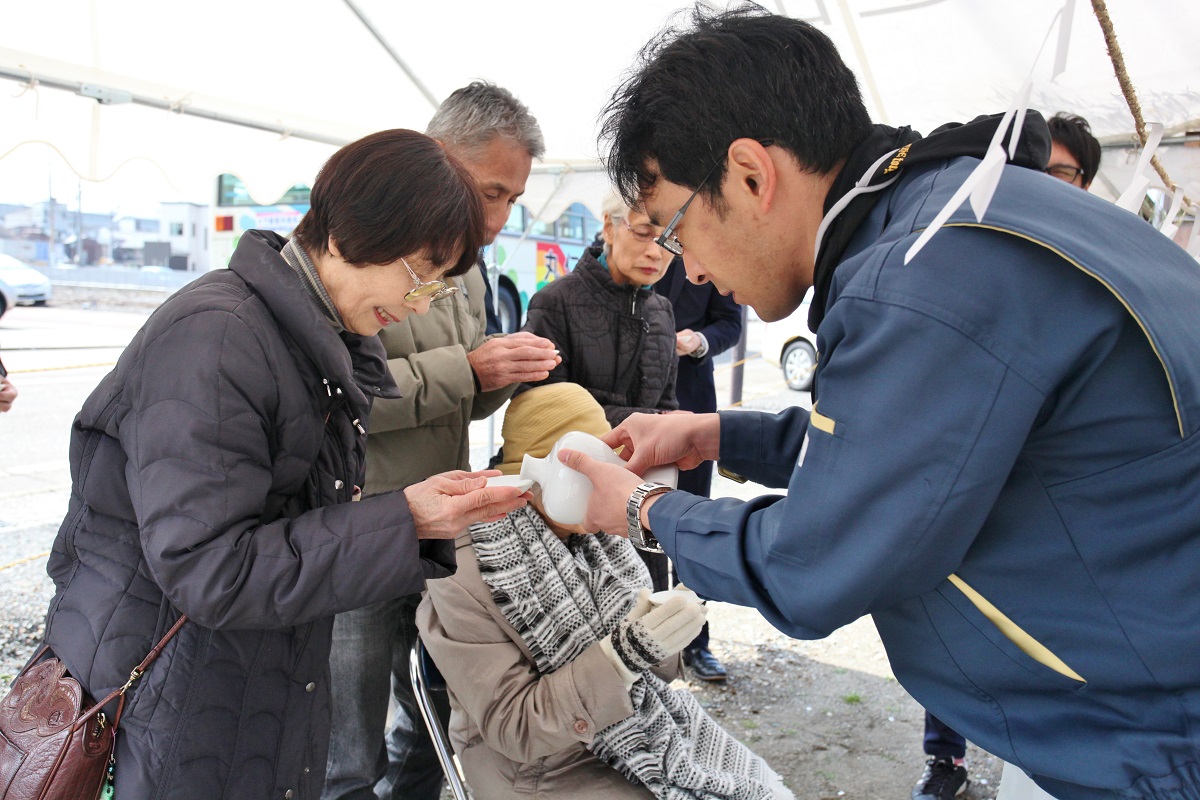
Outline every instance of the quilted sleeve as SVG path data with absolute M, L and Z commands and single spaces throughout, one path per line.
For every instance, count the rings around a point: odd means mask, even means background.
M 272 363 L 251 324 L 232 310 L 206 310 L 183 317 L 155 334 L 131 374 L 126 393 L 130 406 L 118 433 L 127 456 L 126 477 L 150 573 L 172 603 L 204 626 L 215 628 L 271 628 L 292 626 L 392 597 L 421 591 L 430 563 L 423 565 L 411 516 L 402 493 L 385 494 L 263 524 L 259 523 L 272 482 L 272 460 L 289 456 L 277 451 L 276 434 L 280 424 L 276 370 L 295 369 L 291 363 Z

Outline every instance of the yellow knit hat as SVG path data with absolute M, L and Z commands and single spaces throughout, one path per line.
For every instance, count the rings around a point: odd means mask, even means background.
M 503 451 L 503 462 L 496 467 L 505 474 L 512 475 L 520 473 L 523 456 L 527 454 L 539 458 L 546 456 L 560 436 L 572 431 L 580 431 L 600 437 L 612 430 L 602 408 L 584 387 L 571 383 L 554 383 L 539 386 L 525 391 L 510 402 L 505 414 L 502 427 Z

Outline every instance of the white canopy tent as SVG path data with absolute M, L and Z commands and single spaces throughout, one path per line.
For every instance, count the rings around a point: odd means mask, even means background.
M 271 203 L 294 183 L 307 183 L 338 144 L 387 127 L 424 128 L 436 101 L 473 79 L 486 78 L 512 89 L 531 107 L 544 129 L 549 153 L 531 180 L 526 206 L 548 220 L 577 200 L 597 212 L 608 182 L 597 166 L 597 115 L 640 49 L 684 0 L 618 0 L 587 7 L 547 0 L 465 0 L 435 4 L 398 3 L 393 0 L 209 0 L 203 4 L 155 0 L 7 0 L 0 11 L 0 187 L 61 157 L 86 181 L 152 181 L 164 198 L 211 202 L 217 174 L 236 173 L 260 202 Z M 1122 98 L 1090 3 L 1077 0 L 1066 72 L 1050 83 L 1054 37 L 1035 68 L 1035 59 L 1061 3 L 1056 0 L 776 0 L 769 9 L 811 21 L 831 36 L 858 74 L 875 120 L 927 130 L 943 122 L 1003 111 L 1032 69 L 1035 81 L 1030 107 L 1050 113 L 1065 109 L 1087 117 L 1102 140 L 1130 142 L 1132 157 L 1107 153 L 1102 193 L 1117 196 L 1128 182 L 1135 158 L 1133 120 Z M 1200 129 L 1200 59 L 1194 55 L 1194 33 L 1200 29 L 1200 7 L 1195 3 L 1112 0 L 1107 4 L 1147 121 L 1163 122 L 1170 135 Z M 1161 149 L 1173 179 L 1200 198 L 1200 161 L 1188 147 Z

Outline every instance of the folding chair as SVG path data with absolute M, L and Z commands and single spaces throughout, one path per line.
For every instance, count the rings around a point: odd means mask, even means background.
M 435 749 L 437 756 L 455 800 L 472 800 L 458 757 L 454 754 L 442 723 L 439 719 L 430 693 L 437 691 L 447 692 L 446 683 L 419 637 L 411 650 L 409 669 L 410 679 L 417 704 Z

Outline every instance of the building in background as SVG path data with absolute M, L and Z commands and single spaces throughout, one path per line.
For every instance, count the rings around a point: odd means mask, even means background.
M 192 272 L 206 272 L 212 269 L 209 246 L 210 238 L 211 216 L 207 205 L 184 202 L 165 202 L 161 204 L 162 210 L 162 237 L 169 243 L 170 251 L 168 266 L 174 269 Z
M 153 217 L 115 215 L 111 213 L 82 213 L 52 199 L 30 205 L 0 204 L 0 252 L 37 266 L 65 266 L 88 267 L 114 265 L 168 267 L 177 271 L 201 272 L 211 270 L 210 244 L 211 216 L 207 205 L 182 202 L 161 203 L 159 214 Z

